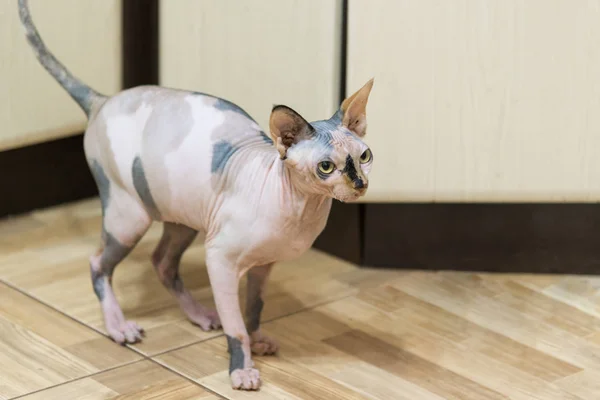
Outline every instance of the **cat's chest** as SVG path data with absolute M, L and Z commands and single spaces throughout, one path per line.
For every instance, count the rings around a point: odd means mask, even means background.
M 311 247 L 314 241 L 324 228 L 329 214 L 330 204 L 326 203 L 321 206 L 301 213 L 297 212 L 274 211 L 270 213 L 265 213 L 251 223 L 246 223 L 238 227 L 242 240 L 240 244 L 245 247 L 242 251 L 247 259 L 245 263 L 258 264 L 283 261 L 295 258 L 301 255 Z
M 310 248 L 318 235 L 320 234 L 326 223 L 327 215 L 324 215 L 317 218 L 296 219 L 289 221 L 282 221 L 283 225 L 275 224 L 270 226 L 270 232 L 265 235 L 262 239 L 262 247 L 269 250 L 275 259 L 274 261 L 283 261 L 295 258 L 299 256 Z

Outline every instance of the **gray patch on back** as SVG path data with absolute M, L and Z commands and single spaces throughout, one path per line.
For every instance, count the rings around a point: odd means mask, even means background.
M 240 107 L 233 103 L 227 100 L 221 98 L 217 98 L 217 100 L 215 104 L 214 103 L 214 107 L 222 111 L 231 111 L 241 115 L 253 121 L 254 121 L 252 117 L 244 110 Z
M 228 162 L 233 155 L 239 148 L 235 146 L 229 142 L 225 140 L 221 140 L 213 144 L 213 150 L 211 168 L 211 173 L 219 173 L 223 172 Z
M 160 220 L 160 213 L 153 198 L 148 182 L 146 178 L 141 159 L 139 156 L 136 156 L 132 165 L 132 177 L 134 186 L 145 207 L 152 218 L 156 220 Z
M 216 101 L 212 107 L 225 112 L 229 111 L 241 116 L 255 123 L 257 122 L 243 109 L 239 106 L 227 100 L 206 94 L 202 94 L 202 95 L 214 98 Z M 261 131 L 260 136 L 265 143 L 273 145 L 273 140 L 269 136 L 264 133 L 266 132 Z
M 267 135 L 266 136 L 265 132 L 261 131 L 260 135 L 264 142 L 269 144 L 273 144 L 273 140 Z
M 188 95 L 184 93 L 177 96 L 164 97 L 163 99 L 155 100 L 152 111 L 145 125 L 144 134 L 148 142 L 152 142 L 153 146 L 147 150 L 153 151 L 154 150 L 164 154 L 178 149 L 187 136 L 192 130 L 194 123 L 193 111 L 191 105 L 185 101 L 181 100 Z

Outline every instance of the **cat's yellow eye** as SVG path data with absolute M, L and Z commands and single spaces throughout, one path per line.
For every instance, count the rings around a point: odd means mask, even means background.
M 364 164 L 364 163 L 368 163 L 372 158 L 372 154 L 370 150 L 371 149 L 367 149 L 361 154 L 360 158 L 360 162 Z
M 328 161 L 324 161 L 320 163 L 319 163 L 318 167 L 320 172 L 324 173 L 325 174 L 331 174 L 334 170 L 335 168 L 333 163 Z

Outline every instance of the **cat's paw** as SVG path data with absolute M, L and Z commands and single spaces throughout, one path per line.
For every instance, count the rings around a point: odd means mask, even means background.
M 211 311 L 206 312 L 194 313 L 188 314 L 189 319 L 196 325 L 200 327 L 202 330 L 207 331 L 215 330 L 221 328 L 221 324 L 220 319 L 216 311 Z
M 195 300 L 194 301 L 188 302 L 182 306 L 184 312 L 192 323 L 200 327 L 202 330 L 207 331 L 215 330 L 220 328 L 221 324 L 219 316 L 216 310 L 213 310 L 203 306 Z
M 251 350 L 253 354 L 261 356 L 266 355 L 273 355 L 277 353 L 279 346 L 277 342 L 273 339 L 261 333 L 256 333 L 251 336 Z
M 233 371 L 230 375 L 230 379 L 231 383 L 233 389 L 240 390 L 258 390 L 261 385 L 260 374 L 258 370 L 254 368 L 247 368 L 245 369 L 237 369 Z
M 125 321 L 119 322 L 113 321 L 107 325 L 107 330 L 110 337 L 117 343 L 122 345 L 129 344 L 133 344 L 141 342 L 144 335 L 144 330 L 136 323 L 132 321 Z

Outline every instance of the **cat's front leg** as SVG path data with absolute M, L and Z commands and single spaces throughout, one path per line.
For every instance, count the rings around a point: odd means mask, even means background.
M 251 356 L 251 341 L 246 329 L 239 302 L 239 271 L 232 259 L 223 255 L 218 251 L 207 248 L 206 263 L 217 309 L 227 341 L 228 351 L 230 355 L 229 373 L 231 384 L 233 389 L 254 390 L 259 389 L 261 384 L 259 371 L 255 368 Z
M 278 345 L 276 341 L 265 335 L 261 332 L 260 325 L 260 320 L 263 307 L 263 294 L 265 290 L 266 283 L 270 274 L 273 264 L 266 264 L 268 265 L 257 266 L 250 269 L 247 274 L 246 307 L 245 313 L 246 315 L 246 326 L 251 338 L 251 349 L 253 354 L 260 355 L 268 355 L 275 354 L 278 349 Z

